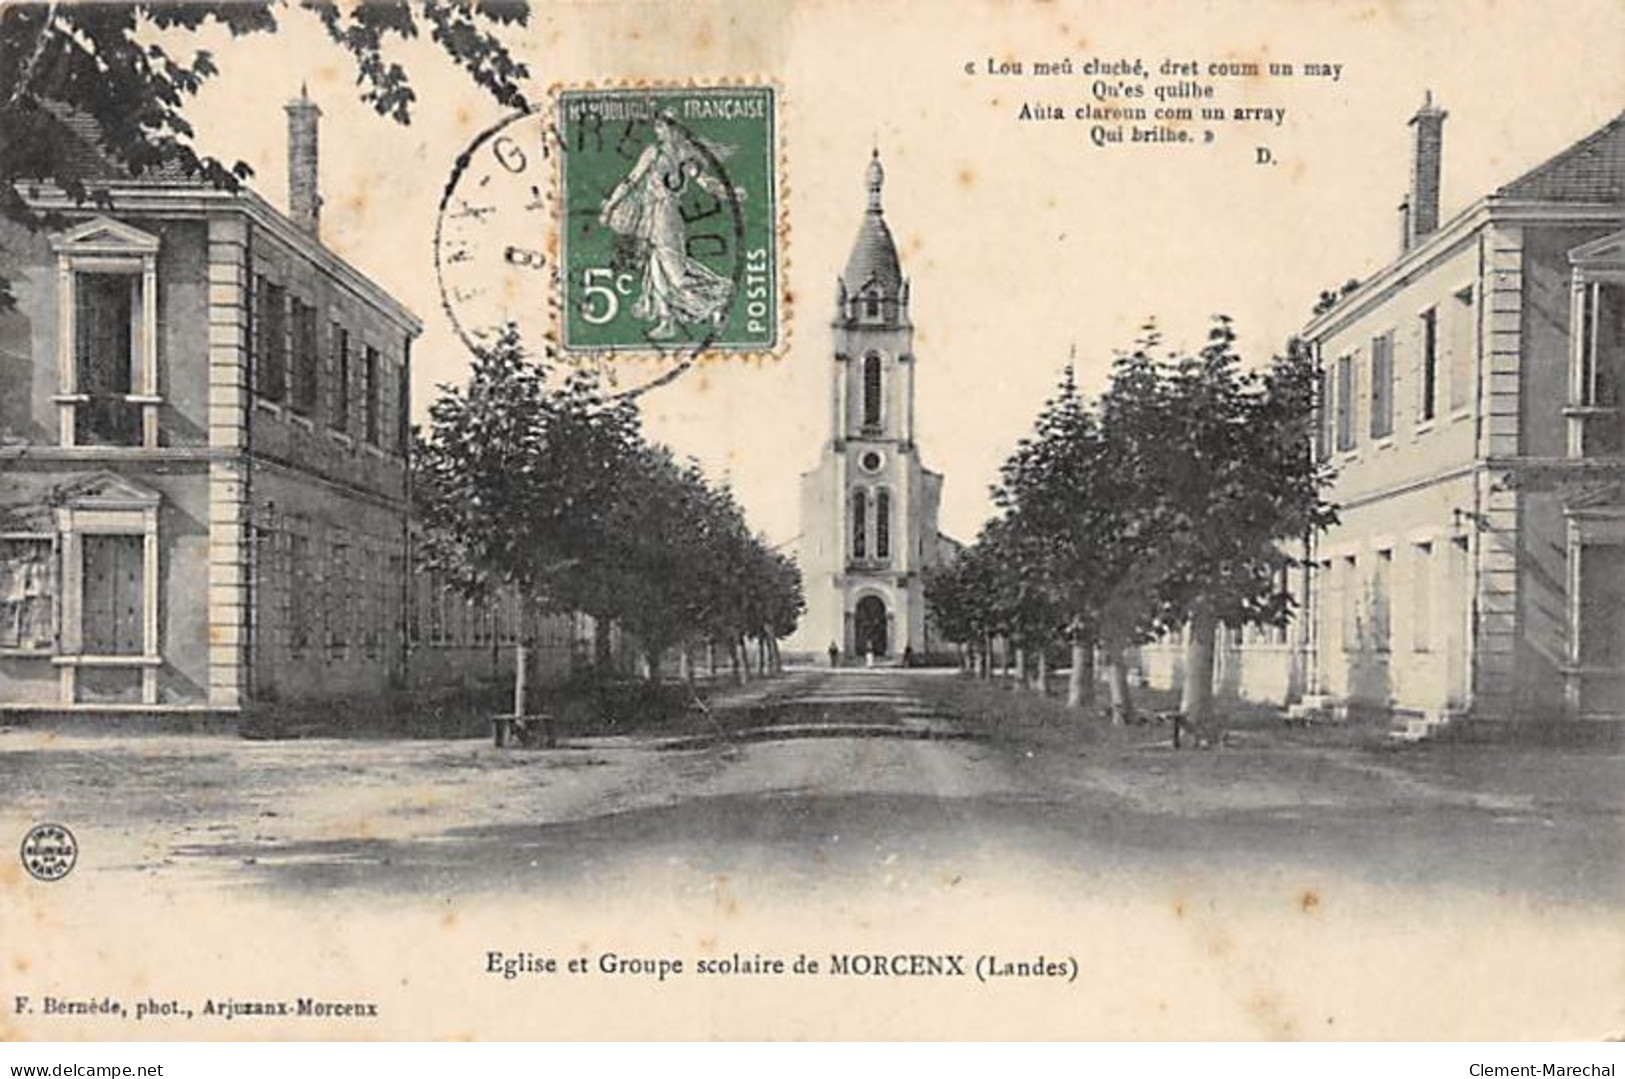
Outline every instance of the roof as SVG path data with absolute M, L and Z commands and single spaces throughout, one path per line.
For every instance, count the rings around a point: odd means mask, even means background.
M 876 150 L 868 167 L 868 205 L 841 280 L 849 292 L 856 293 L 872 282 L 886 292 L 897 293 L 901 288 L 903 280 L 895 242 L 884 219 L 881 198 L 884 172 Z
M 901 286 L 902 274 L 894 240 L 886 223 L 880 213 L 866 213 L 843 274 L 843 280 L 850 292 L 857 293 L 872 280 L 886 291 L 897 291 Z
M 1577 212 L 1589 219 L 1602 219 L 1617 218 L 1625 208 L 1625 111 L 1600 128 L 1463 210 L 1362 283 L 1359 288 L 1341 297 L 1336 305 L 1311 319 L 1302 332 L 1306 337 L 1315 338 L 1365 308 L 1389 286 L 1499 215 L 1573 216 Z
M 138 173 L 113 158 L 104 148 L 101 127 L 96 119 L 83 111 L 61 102 L 48 99 L 39 103 L 61 126 L 62 136 L 60 145 L 73 171 L 82 179 L 104 183 L 137 179 L 145 181 L 186 182 L 190 179 L 178 162 L 166 161 L 157 166 L 144 169 Z
M 200 177 L 188 176 L 175 161 L 137 173 L 113 158 L 103 145 L 100 126 L 91 115 L 53 100 L 41 104 L 61 123 L 71 162 L 81 180 L 103 185 L 113 192 L 121 212 L 173 205 L 176 199 L 230 200 L 254 222 L 351 287 L 363 299 L 404 325 L 415 335 L 422 331 L 419 317 L 378 283 L 328 248 L 321 240 L 293 223 L 286 213 L 269 203 L 246 183 L 233 192 L 218 188 Z M 30 201 L 50 202 L 53 195 L 30 190 Z M 98 214 L 108 211 L 103 207 L 93 207 Z
M 1497 197 L 1516 200 L 1571 202 L 1625 202 L 1625 111 L 1606 125 L 1493 193 Z

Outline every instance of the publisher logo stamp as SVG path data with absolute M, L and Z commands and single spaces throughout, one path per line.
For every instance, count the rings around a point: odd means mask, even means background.
M 42 823 L 31 828 L 24 838 L 20 850 L 22 864 L 31 876 L 42 882 L 54 882 L 67 876 L 75 866 L 78 855 L 78 844 L 73 834 L 66 826 L 52 823 Z

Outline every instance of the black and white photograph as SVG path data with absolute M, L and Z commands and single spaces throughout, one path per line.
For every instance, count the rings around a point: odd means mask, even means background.
M 1625 1009 L 1625 12 L 1612 0 L 1074 2 L 488 0 L 0 2 L 0 1042 L 419 1041 L 1304 1041 L 1597 1043 L 1553 1060 L 1613 1070 Z

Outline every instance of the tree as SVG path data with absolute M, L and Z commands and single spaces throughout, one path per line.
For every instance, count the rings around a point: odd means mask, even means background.
M 1284 624 L 1292 609 L 1279 572 L 1291 562 L 1284 545 L 1331 523 L 1335 516 L 1319 495 L 1331 477 L 1312 455 L 1316 371 L 1311 356 L 1296 342 L 1262 371 L 1243 369 L 1229 320 L 1220 316 L 1200 353 L 1164 361 L 1156 357 L 1157 337 L 1151 328 L 1114 363 L 1110 388 L 1096 407 L 1081 397 L 1070 365 L 1035 421 L 1034 429 L 1005 463 L 993 497 L 999 511 L 958 564 L 927 580 L 927 596 L 945 636 L 974 646 L 1000 633 L 1024 649 L 1067 637 L 1073 654 L 1068 704 L 1080 708 L 1089 698 L 1093 649 L 1107 656 L 1114 722 L 1124 722 L 1133 714 L 1124 656 L 1127 648 L 1183 626 L 1191 630 L 1182 709 L 1198 729 L 1210 723 L 1214 645 L 1218 625 Z
M 1126 447 L 1109 438 L 1098 413 L 1079 393 L 1072 364 L 1068 364 L 1055 394 L 1044 405 L 1036 421 L 1033 435 L 1021 442 L 1003 468 L 995 499 L 1026 539 L 1023 547 L 1036 562 L 1027 571 L 1043 581 L 1055 621 L 1071 646 L 1071 672 L 1066 703 L 1077 709 L 1092 701 L 1094 648 L 1102 645 L 1108 658 L 1114 720 L 1124 721 L 1132 712 L 1123 657 L 1124 648 L 1148 637 L 1152 624 L 1140 570 L 1147 555 L 1146 533 L 1134 513 L 1139 493 L 1131 486 L 1133 469 L 1116 458 Z
M 469 382 L 463 387 L 443 387 L 430 409 L 430 428 L 413 452 L 414 503 L 423 525 L 422 561 L 469 597 L 486 597 L 502 586 L 514 588 L 526 604 L 538 603 L 555 611 L 604 611 L 601 576 L 593 571 L 618 526 L 618 496 L 643 447 L 637 413 L 630 401 L 605 397 L 592 373 L 572 371 L 553 384 L 551 371 L 525 354 L 516 329 L 510 325 L 492 348 L 474 354 Z M 520 639 L 516 661 L 516 711 L 523 712 L 527 641 Z
M 1152 587 L 1160 629 L 1187 626 L 1189 637 L 1181 711 L 1198 731 L 1211 722 L 1214 649 L 1218 626 L 1284 625 L 1291 613 L 1291 596 L 1280 586 L 1281 570 L 1293 563 L 1283 544 L 1333 524 L 1336 513 L 1320 496 L 1331 475 L 1312 455 L 1316 369 L 1307 351 L 1295 344 L 1264 369 L 1245 369 L 1234 347 L 1236 337 L 1229 318 L 1218 316 L 1201 351 L 1162 365 L 1141 354 L 1117 365 L 1104 406 L 1108 438 L 1122 443 L 1119 461 L 1140 493 L 1134 512 L 1148 541 L 1141 575 Z
M 936 626 L 944 638 L 965 648 L 977 675 L 985 679 L 991 675 L 991 640 L 1001 629 L 1000 616 L 995 607 L 997 592 L 995 582 L 998 553 L 987 527 L 982 534 L 951 563 L 930 568 L 925 579 L 925 593 Z
M 141 0 L 129 3 L 6 3 L 0 11 L 0 163 L 0 215 L 31 230 L 60 227 L 60 220 L 36 212 L 16 189 L 19 180 L 55 185 L 76 202 L 108 206 L 110 176 L 84 150 L 74 122 L 81 117 L 95 123 L 99 151 L 128 175 L 156 172 L 180 175 L 234 191 L 252 172 L 243 162 L 227 164 L 198 149 L 182 109 L 219 68 L 207 50 L 177 57 L 155 38 L 154 32 L 195 31 L 214 22 L 236 37 L 275 31 L 282 13 L 303 8 L 319 20 L 330 40 L 352 59 L 362 100 L 401 124 L 408 123 L 416 96 L 404 67 L 388 59 L 390 43 L 417 37 L 424 29 L 456 66 L 507 108 L 525 107 L 520 84 L 529 74 L 524 64 L 511 57 L 497 29 L 528 21 L 528 4 L 503 0 L 376 0 L 345 7 L 331 0 Z M 0 308 L 13 302 L 6 280 L 0 277 Z
M 414 457 L 415 499 L 424 524 L 423 559 L 468 595 L 489 595 L 496 587 L 514 587 L 526 600 L 556 612 L 581 611 L 631 632 L 642 650 L 650 681 L 661 679 L 663 655 L 705 639 L 725 641 L 741 662 L 747 639 L 776 657 L 776 640 L 792 631 L 804 604 L 799 571 L 752 532 L 730 490 L 710 484 L 696 463 L 679 461 L 669 449 L 647 442 L 633 401 L 606 396 L 595 374 L 574 368 L 560 370 L 525 355 L 515 328 L 509 325 L 493 347 L 477 354 L 467 386 L 443 388 L 430 410 L 431 427 Z M 522 690 L 516 683 L 516 709 L 523 709 Z

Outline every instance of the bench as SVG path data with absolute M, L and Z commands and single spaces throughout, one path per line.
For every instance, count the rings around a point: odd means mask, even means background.
M 496 747 L 501 748 L 516 744 L 527 747 L 543 746 L 550 747 L 555 744 L 553 717 L 548 712 L 522 715 L 502 714 L 492 716 L 493 742 Z

